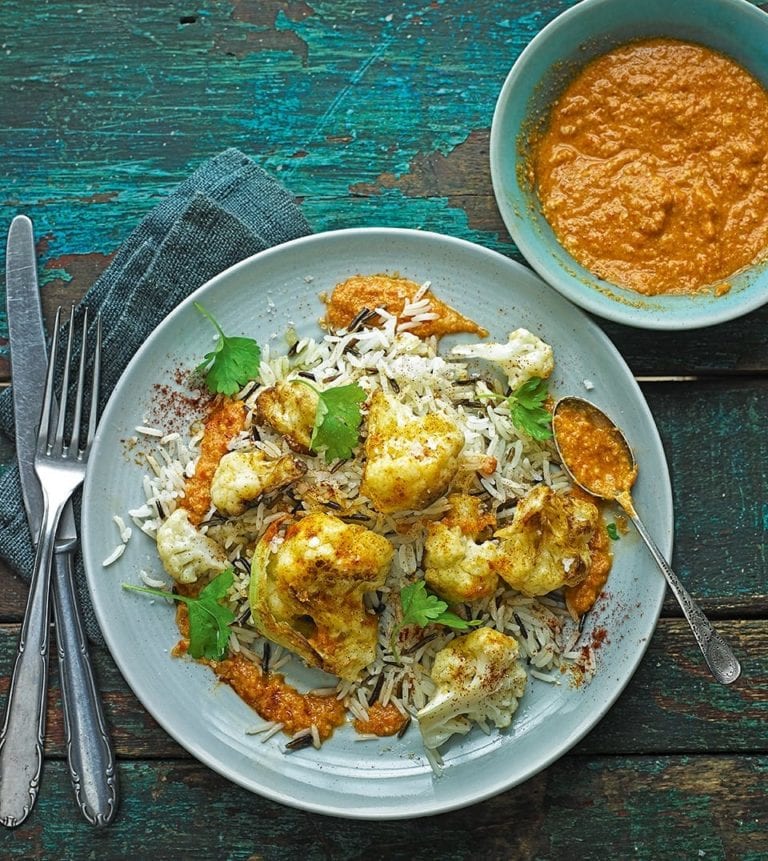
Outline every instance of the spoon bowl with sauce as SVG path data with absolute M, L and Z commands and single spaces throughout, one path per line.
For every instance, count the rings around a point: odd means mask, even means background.
M 731 649 L 714 628 L 672 570 L 635 510 L 631 492 L 638 474 L 637 462 L 624 434 L 614 422 L 596 406 L 585 399 L 569 396 L 558 400 L 553 410 L 553 427 L 554 439 L 562 464 L 574 482 L 585 491 L 598 498 L 617 502 L 629 517 L 663 573 L 689 624 L 710 670 L 716 679 L 723 684 L 732 684 L 741 674 L 741 665 Z

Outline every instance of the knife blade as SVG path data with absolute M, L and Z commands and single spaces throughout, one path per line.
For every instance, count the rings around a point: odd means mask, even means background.
M 74 588 L 73 559 L 77 538 L 73 509 L 70 503 L 64 511 L 57 536 L 53 575 L 54 612 L 66 731 L 68 763 L 78 805 L 86 819 L 94 825 L 106 825 L 113 817 L 117 808 L 117 778 L 115 760 L 96 686 Z M 33 540 L 37 539 L 43 512 L 42 492 L 34 468 L 34 455 L 47 366 L 47 353 L 36 267 L 36 256 L 32 223 L 26 216 L 16 216 L 9 229 L 6 262 L 7 313 L 11 359 L 17 453 L 24 504 Z
M 33 541 L 37 540 L 42 517 L 43 503 L 39 482 L 34 471 L 35 430 L 39 422 L 47 368 L 45 338 L 36 271 L 36 257 L 31 221 L 23 215 L 13 220 L 8 233 L 6 265 L 7 316 L 13 373 L 13 392 L 17 457 L 24 504 Z M 21 344 L 26 344 L 25 355 L 20 354 Z

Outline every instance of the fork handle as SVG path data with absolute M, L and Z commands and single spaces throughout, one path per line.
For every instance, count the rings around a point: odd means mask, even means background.
M 73 553 L 68 550 L 57 550 L 54 556 L 54 613 L 66 734 L 67 760 L 78 806 L 86 820 L 97 827 L 107 825 L 116 814 L 118 799 L 118 783 L 115 758 L 98 693 L 74 588 L 72 565 Z
M 57 526 L 65 500 L 51 507 L 46 499 L 30 589 L 8 696 L 4 725 L 0 733 L 0 823 L 11 828 L 21 824 L 30 813 L 37 797 L 43 761 L 47 694 L 51 581 L 50 570 Z

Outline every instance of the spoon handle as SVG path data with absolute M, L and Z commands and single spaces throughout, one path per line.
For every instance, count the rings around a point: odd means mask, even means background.
M 636 512 L 624 508 L 651 552 L 655 560 L 662 571 L 686 618 L 708 666 L 714 677 L 721 683 L 727 685 L 737 680 L 741 673 L 740 663 L 728 645 L 717 632 L 672 570 Z

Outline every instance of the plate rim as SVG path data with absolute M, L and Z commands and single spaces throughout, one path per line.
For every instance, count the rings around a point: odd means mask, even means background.
M 416 818 L 447 812 L 476 804 L 522 783 L 539 773 L 561 757 L 600 722 L 613 705 L 637 670 L 657 627 L 666 587 L 660 573 L 655 602 L 647 607 L 647 632 L 642 644 L 628 663 L 624 678 L 617 684 L 596 713 L 579 722 L 564 739 L 559 739 L 550 754 L 538 758 L 535 766 L 513 780 L 498 779 L 486 789 L 469 797 L 430 805 L 428 798 L 417 810 L 386 807 L 383 798 L 381 811 L 357 810 L 304 799 L 298 801 L 281 791 L 242 777 L 212 755 L 200 744 L 190 739 L 151 702 L 146 702 L 142 694 L 141 673 L 131 666 L 130 659 L 111 635 L 107 608 L 95 586 L 103 575 L 103 569 L 94 558 L 88 558 L 88 550 L 94 543 L 88 540 L 87 500 L 93 497 L 94 471 L 88 471 L 83 496 L 82 554 L 88 587 L 96 616 L 112 658 L 142 706 L 164 730 L 201 763 L 232 782 L 256 794 L 297 809 L 341 818 L 372 821 Z M 272 256 L 290 255 L 306 245 L 342 241 L 349 235 L 446 243 L 464 253 L 478 253 L 513 271 L 523 272 L 541 282 L 547 290 L 552 289 L 532 270 L 494 250 L 460 238 L 435 232 L 407 228 L 361 227 L 318 232 L 273 247 L 246 258 L 213 277 L 191 293 L 168 314 L 148 336 L 126 367 L 106 405 L 93 449 L 98 450 L 105 432 L 103 419 L 108 416 L 124 382 L 144 354 L 161 335 L 157 334 L 203 294 L 216 289 L 220 283 Z M 659 453 L 663 474 L 655 478 L 661 479 L 669 512 L 669 532 L 658 542 L 667 558 L 671 558 L 674 535 L 674 508 L 670 475 L 665 453 L 655 420 L 641 390 L 621 354 L 601 328 L 579 308 L 558 294 L 557 301 L 562 302 L 601 343 L 611 357 L 627 374 L 633 385 L 635 398 L 647 415 Z

